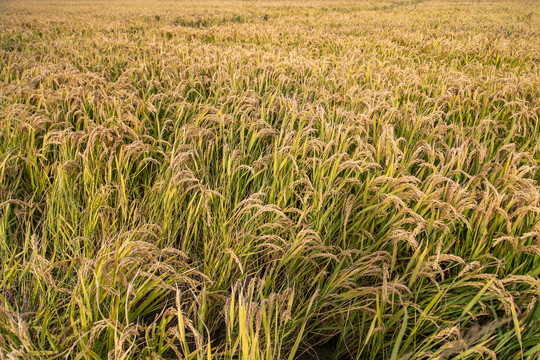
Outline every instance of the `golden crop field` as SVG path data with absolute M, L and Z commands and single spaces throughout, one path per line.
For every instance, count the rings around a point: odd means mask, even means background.
M 0 1 L 0 359 L 188 359 L 271 360 L 540 359 L 540 3 L 536 1 L 395 0 L 391 1 L 176 1 L 140 0 L 128 1 Z

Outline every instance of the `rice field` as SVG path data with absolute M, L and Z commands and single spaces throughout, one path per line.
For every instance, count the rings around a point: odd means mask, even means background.
M 393 0 L 389 1 L 189 1 L 67 1 L 0 1 L 0 359 L 170 359 L 271 360 L 540 359 L 540 3 L 536 1 Z

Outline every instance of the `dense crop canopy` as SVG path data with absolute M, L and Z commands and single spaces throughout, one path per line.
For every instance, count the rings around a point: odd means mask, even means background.
M 538 1 L 452 1 L 314 2 L 197 1 L 69 2 L 0 2 L 0 359 L 243 359 L 536 359 L 540 358 L 540 9 Z

